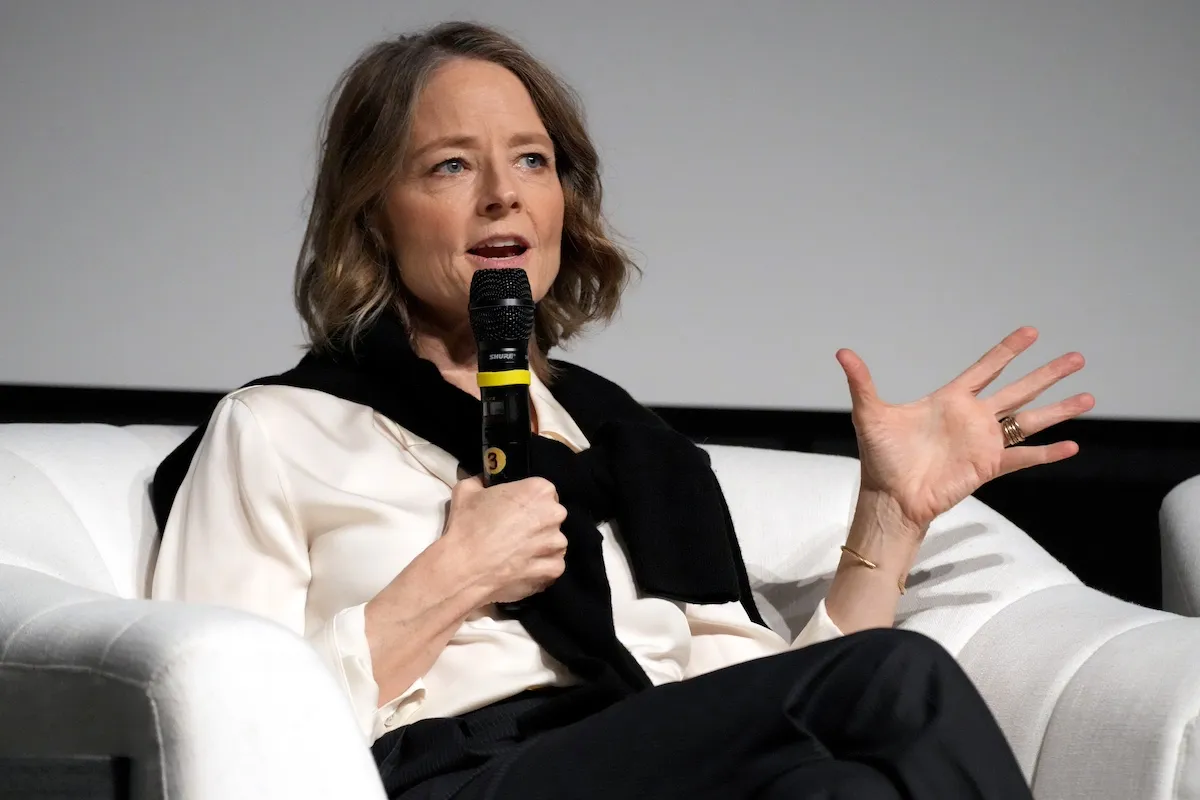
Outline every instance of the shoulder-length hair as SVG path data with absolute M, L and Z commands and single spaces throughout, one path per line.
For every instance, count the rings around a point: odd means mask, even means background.
M 383 197 L 403 158 L 419 93 L 442 64 L 457 58 L 478 59 L 501 65 L 523 82 L 553 143 L 565 202 L 559 274 L 538 307 L 530 356 L 533 367 L 545 381 L 551 377 L 546 354 L 593 322 L 607 322 L 616 312 L 623 289 L 637 269 L 623 249 L 611 240 L 601 209 L 602 190 L 597 152 L 586 130 L 579 101 L 571 89 L 513 39 L 490 28 L 469 22 L 443 23 L 424 32 L 383 41 L 366 50 L 340 78 L 327 106 L 310 214 L 296 268 L 293 298 L 307 331 L 310 349 L 321 350 L 353 341 L 381 312 L 395 312 L 412 331 L 412 299 L 403 285 L 382 225 Z

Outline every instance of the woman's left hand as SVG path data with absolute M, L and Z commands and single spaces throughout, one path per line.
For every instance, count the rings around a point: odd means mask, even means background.
M 861 465 L 861 493 L 872 493 L 891 502 L 903 516 L 906 528 L 923 533 L 933 519 L 959 503 L 992 479 L 1027 467 L 1059 461 L 1075 455 L 1079 448 L 1075 442 L 1063 441 L 1047 445 L 1007 447 L 999 421 L 1009 415 L 1014 416 L 1026 437 L 1093 409 L 1095 399 L 1086 392 L 1050 405 L 1018 411 L 1063 378 L 1083 368 L 1085 359 L 1078 353 L 1065 354 L 984 399 L 978 396 L 1015 357 L 1027 349 L 1038 338 L 1037 330 L 1025 326 L 1011 334 L 952 382 L 916 402 L 898 405 L 885 404 L 878 396 L 865 362 L 849 349 L 838 350 L 837 357 L 848 379 Z

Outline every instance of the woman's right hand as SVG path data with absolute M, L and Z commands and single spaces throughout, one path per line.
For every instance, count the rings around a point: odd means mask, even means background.
M 442 541 L 445 546 L 453 548 L 458 563 L 467 569 L 467 582 L 481 586 L 489 603 L 512 603 L 541 591 L 553 583 L 564 571 L 567 540 L 559 528 L 568 513 L 560 503 L 554 485 L 542 478 L 530 478 L 485 488 L 479 476 L 461 480 L 453 489 L 448 517 Z
M 380 698 L 395 697 L 431 668 L 468 614 L 487 604 L 517 602 L 548 587 L 564 572 L 567 540 L 558 528 L 567 515 L 552 484 L 538 477 L 485 488 L 478 477 L 460 481 L 453 489 L 444 534 L 409 563 L 364 609 L 365 627 Z

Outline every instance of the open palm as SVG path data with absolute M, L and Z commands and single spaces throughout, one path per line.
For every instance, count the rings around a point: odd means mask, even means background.
M 886 404 L 878 396 L 865 362 L 850 350 L 842 349 L 836 355 L 848 379 L 862 471 L 862 490 L 877 492 L 889 497 L 909 521 L 921 529 L 994 478 L 1032 466 L 1063 460 L 1077 454 L 1078 446 L 1069 440 L 1041 446 L 1007 447 L 998 421 L 1012 414 L 1027 437 L 1092 409 L 1095 399 L 1086 392 L 1044 407 L 1018 411 L 1056 383 L 1084 367 L 1084 358 L 1078 353 L 1065 354 L 985 398 L 978 397 L 1011 361 L 1037 340 L 1037 330 L 1025 326 L 1012 333 L 953 381 L 918 401 L 897 405 Z

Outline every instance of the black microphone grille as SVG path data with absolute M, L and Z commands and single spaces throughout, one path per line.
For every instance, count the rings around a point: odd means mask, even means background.
M 481 305 L 495 305 L 504 300 L 524 300 L 533 303 L 528 276 L 524 269 L 514 268 L 486 268 L 476 270 L 472 277 L 470 289 L 470 304 L 472 308 Z
M 470 322 L 476 342 L 523 342 L 529 339 L 534 327 L 535 317 L 535 308 L 527 275 L 522 268 L 491 268 L 477 270 L 472 276 L 469 308 Z

